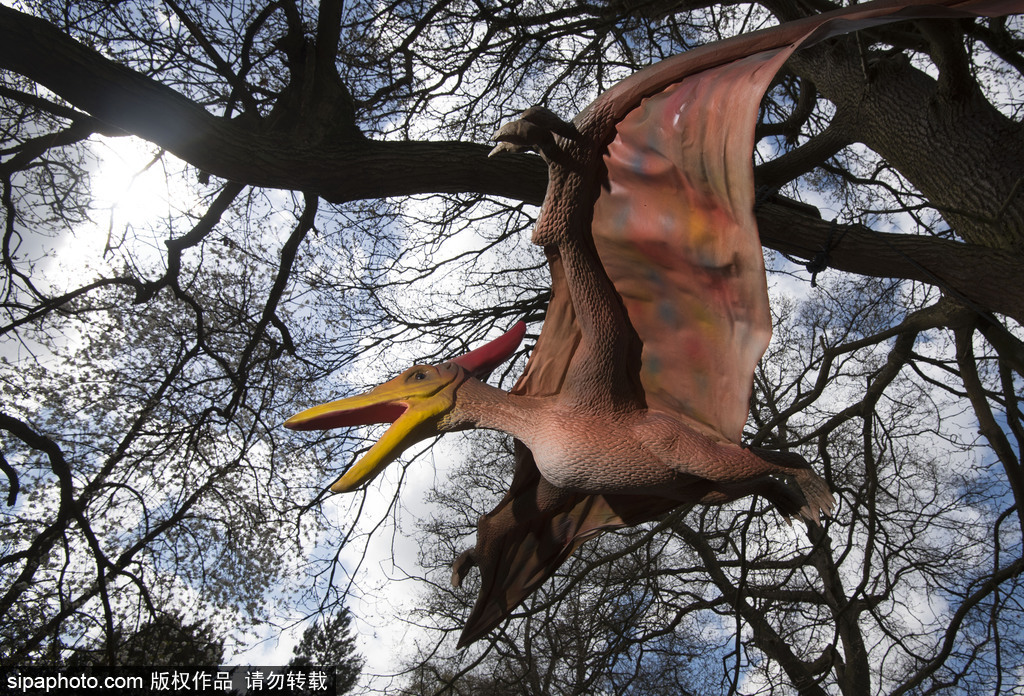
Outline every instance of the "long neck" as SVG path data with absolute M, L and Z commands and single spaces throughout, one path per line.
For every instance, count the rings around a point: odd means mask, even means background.
M 531 427 L 531 423 L 535 423 L 539 409 L 538 397 L 529 397 L 510 394 L 473 378 L 468 378 L 457 390 L 455 396 L 455 406 L 445 424 L 445 430 L 461 430 L 475 428 L 498 430 L 527 441 Z

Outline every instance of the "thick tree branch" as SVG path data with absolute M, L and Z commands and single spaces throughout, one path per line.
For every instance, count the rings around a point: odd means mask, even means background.
M 960 28 L 948 22 L 937 20 L 921 20 L 916 24 L 929 43 L 931 49 L 930 54 L 939 71 L 938 86 L 942 97 L 957 100 L 965 98 L 978 89 L 972 74 L 971 62 L 963 43 Z
M 809 172 L 823 163 L 853 142 L 844 119 L 836 117 L 826 129 L 800 146 L 776 158 L 756 167 L 755 175 L 759 184 L 774 187 L 780 186 Z
M 794 109 L 785 120 L 775 123 L 760 123 L 755 130 L 755 138 L 758 139 L 771 136 L 783 136 L 790 140 L 795 138 L 814 111 L 817 101 L 817 92 L 811 80 L 800 79 L 798 96 Z
M 344 3 L 340 0 L 320 0 L 316 33 L 316 39 L 319 50 L 317 58 L 317 72 L 332 73 L 337 76 L 335 61 L 339 46 Z
M 0 66 L 27 75 L 102 121 L 158 144 L 205 171 L 227 179 L 256 186 L 302 190 L 333 202 L 427 193 L 484 193 L 540 203 L 546 187 L 546 168 L 540 158 L 523 155 L 488 159 L 487 146 L 460 142 L 386 142 L 361 139 L 340 140 L 331 146 L 309 147 L 294 133 L 268 133 L 258 124 L 218 118 L 170 88 L 114 62 L 69 38 L 50 24 L 6 7 L 0 7 Z M 857 226 L 843 229 L 841 241 L 831 251 L 830 265 L 836 269 L 878 277 L 906 278 L 935 284 L 965 300 L 1024 322 L 1024 265 L 1010 253 L 947 241 L 902 235 L 882 235 Z M 777 250 L 811 259 L 825 244 L 831 230 L 829 223 L 795 213 L 792 208 L 769 204 L 758 209 L 763 243 Z
M 979 38 L 990 50 L 1015 69 L 1019 74 L 1024 75 L 1024 57 L 1022 53 L 1024 49 L 1024 41 L 1016 39 L 1009 34 L 1006 27 L 1006 17 L 992 19 L 988 27 L 980 24 L 973 24 L 968 30 L 970 34 Z
M 992 248 L 1024 249 L 1024 195 L 1018 183 L 1024 175 L 1024 130 L 997 110 L 975 89 L 965 93 L 952 87 L 963 82 L 960 51 L 943 42 L 939 69 L 946 70 L 942 83 L 913 66 L 903 55 L 869 54 L 866 60 L 850 38 L 827 45 L 823 44 L 794 54 L 789 64 L 796 74 L 813 79 L 820 92 L 850 119 L 849 136 L 871 148 L 885 159 L 932 202 L 965 240 Z
M 488 146 L 458 142 L 384 142 L 353 138 L 327 143 L 306 144 L 300 125 L 296 132 L 277 132 L 247 119 L 220 119 L 172 89 L 113 61 L 77 42 L 44 21 L 0 5 L 0 67 L 27 76 L 103 122 L 153 142 L 207 173 L 249 185 L 307 191 L 333 202 L 418 194 L 474 192 L 508 196 L 537 202 L 543 198 L 547 168 L 537 158 L 518 156 L 487 159 Z
M 1024 261 L 1012 252 L 946 240 L 912 235 L 881 233 L 860 225 L 841 225 L 835 232 L 831 223 L 802 213 L 792 206 L 771 202 L 759 207 L 757 216 L 762 242 L 766 247 L 811 260 L 832 239 L 827 265 L 835 269 L 875 277 L 902 278 L 931 284 L 976 309 L 985 309 L 1009 316 L 1024 323 Z

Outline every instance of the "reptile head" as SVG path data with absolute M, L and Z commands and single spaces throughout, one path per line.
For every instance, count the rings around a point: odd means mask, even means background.
M 482 379 L 500 364 L 509 358 L 519 345 L 525 332 L 525 324 L 520 322 L 504 335 L 466 354 L 439 365 L 414 365 L 396 377 L 363 394 L 342 399 L 308 409 L 287 420 L 283 425 L 294 430 L 320 430 L 380 423 L 392 424 L 376 444 L 331 486 L 331 492 L 347 492 L 369 482 L 411 445 L 440 433 L 442 420 L 454 408 L 456 391 L 468 378 Z

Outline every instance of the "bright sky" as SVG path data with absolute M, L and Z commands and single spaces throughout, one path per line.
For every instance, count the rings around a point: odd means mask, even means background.
M 65 235 L 60 241 L 53 262 L 60 272 L 46 271 L 51 279 L 64 279 L 70 286 L 80 283 L 83 276 L 95 273 L 110 273 L 114 255 L 111 250 L 127 240 L 125 250 L 138 262 L 163 265 L 165 248 L 160 237 L 154 230 L 157 221 L 168 216 L 168 211 L 192 208 L 199 203 L 183 184 L 180 176 L 169 176 L 169 170 L 179 171 L 183 164 L 173 156 L 160 151 L 156 146 L 134 137 L 106 138 L 97 136 L 93 141 L 93 153 L 97 161 L 90 171 L 90 181 L 93 200 L 91 208 L 92 225 L 77 225 L 73 235 Z M 124 239 L 130 234 L 134 239 Z
M 199 204 L 181 183 L 180 175 L 168 175 L 168 168 L 178 172 L 181 163 L 169 155 L 156 157 L 158 151 L 151 145 L 133 138 L 104 139 L 96 151 L 100 161 L 92 177 L 96 225 L 64 243 L 58 254 L 58 265 L 71 270 L 84 259 L 111 259 L 111 255 L 102 253 L 107 245 L 117 245 L 126 228 L 141 239 L 130 244 L 132 255 L 153 253 L 147 260 L 156 262 L 163 259 L 162 232 L 150 231 L 156 218 Z M 416 642 L 430 639 L 422 632 L 400 619 L 416 606 L 424 589 L 420 584 L 401 580 L 409 573 L 417 572 L 417 546 L 408 529 L 378 529 L 374 542 L 367 547 L 356 587 L 376 588 L 372 595 L 350 597 L 349 604 L 358 618 L 359 648 L 367 660 L 363 675 L 380 683 L 371 675 L 390 675 L 397 669 L 396 656 L 408 656 Z M 433 443 L 434 451 L 416 458 L 406 471 L 401 494 L 404 519 L 424 517 L 430 512 L 422 497 L 438 478 L 445 476 L 444 463 L 457 458 L 446 437 Z M 286 664 L 306 624 L 282 616 L 281 624 L 292 628 L 281 635 L 277 627 L 267 627 L 255 646 L 227 658 L 230 663 Z M 385 513 L 400 479 L 401 467 L 394 464 L 370 486 L 362 514 L 367 526 L 376 523 Z M 335 515 L 337 529 L 347 528 L 357 507 L 355 500 L 338 497 L 324 503 L 329 515 Z M 808 284 L 791 276 L 776 277 L 781 292 L 802 297 L 811 292 Z M 449 241 L 445 254 L 454 255 L 475 245 L 476 235 L 470 231 Z M 362 548 L 359 544 L 342 552 L 343 566 L 350 569 L 357 565 Z M 782 544 L 796 532 L 786 529 L 780 534 Z M 920 607 L 926 598 L 911 599 L 907 604 Z M 350 462 L 338 461 L 339 472 Z M 401 459 L 408 462 L 413 456 L 409 452 Z M 800 539 L 789 539 L 789 543 L 800 544 Z M 428 442 L 420 447 L 420 451 L 432 445 Z

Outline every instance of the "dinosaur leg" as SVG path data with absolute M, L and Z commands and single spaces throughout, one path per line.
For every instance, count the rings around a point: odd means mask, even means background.
M 753 447 L 749 450 L 758 457 L 776 468 L 776 473 L 792 478 L 802 492 L 807 504 L 805 509 L 810 516 L 802 513 L 801 516 L 818 523 L 819 511 L 829 517 L 836 501 L 826 482 L 815 473 L 808 462 L 799 454 Z
M 820 527 L 819 503 L 811 505 L 802 486 L 788 484 L 770 476 L 764 476 L 741 483 L 715 485 L 713 490 L 704 495 L 698 502 L 708 505 L 720 505 L 750 495 L 759 495 L 767 499 L 788 521 L 794 518 L 801 518 Z M 832 508 L 830 503 L 827 508 L 822 508 L 827 512 Z M 828 489 L 824 486 L 824 491 L 828 494 Z M 811 472 L 811 476 L 817 477 Z
M 822 513 L 829 517 L 835 502 L 827 484 L 813 470 L 808 462 L 799 454 L 759 448 L 743 448 L 734 444 L 714 441 L 690 428 L 667 428 L 665 419 L 654 416 L 643 422 L 644 428 L 637 430 L 637 436 L 658 459 L 668 463 L 676 472 L 708 482 L 711 488 L 699 502 L 726 502 L 752 493 L 766 496 L 787 517 L 797 516 L 818 524 Z

